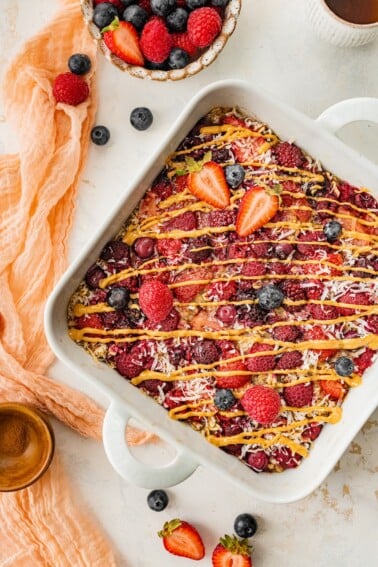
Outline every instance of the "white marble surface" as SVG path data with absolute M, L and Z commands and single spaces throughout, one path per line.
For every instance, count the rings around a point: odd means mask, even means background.
M 169 490 L 171 500 L 168 509 L 160 514 L 149 511 L 146 504 L 147 490 L 136 488 L 122 481 L 110 466 L 99 443 L 83 439 L 54 421 L 58 452 L 66 465 L 76 497 L 98 521 L 111 540 L 117 552 L 119 566 L 148 567 L 189 567 L 192 562 L 165 554 L 156 533 L 164 521 L 174 517 L 181 517 L 198 524 L 209 552 L 201 564 L 211 566 L 211 551 L 219 536 L 232 531 L 233 519 L 239 513 L 247 511 L 256 515 L 259 521 L 259 530 L 254 539 L 254 566 L 259 567 L 374 567 L 378 555 L 377 522 L 378 482 L 378 413 L 376 412 L 355 439 L 330 476 L 316 492 L 302 501 L 288 505 L 272 505 L 255 501 L 212 473 L 201 468 L 184 483 Z M 104 211 L 110 211 L 143 163 L 144 159 L 157 144 L 182 107 L 199 88 L 220 78 L 244 78 L 314 118 L 334 102 L 353 96 L 378 96 L 378 41 L 355 49 L 343 49 L 318 41 L 305 20 L 303 0 L 244 0 L 242 12 L 236 31 L 218 60 L 207 70 L 188 80 L 174 84 L 148 83 L 123 75 L 99 57 L 99 75 L 100 91 L 98 123 L 106 124 L 112 132 L 111 144 L 102 148 L 92 147 L 80 190 L 76 220 L 71 241 L 71 259 L 99 226 Z M 48 22 L 55 8 L 54 0 L 1 0 L 0 37 L 0 72 L 23 41 Z M 377 163 L 378 126 L 367 122 L 345 128 L 341 135 L 346 142 Z M 154 124 L 146 133 L 133 131 L 128 121 L 130 110 L 136 106 L 149 106 L 154 114 Z M 5 122 L 0 120 L 0 150 L 16 150 L 16 143 Z M 50 372 L 53 377 L 75 385 L 75 377 L 60 363 L 55 363 Z M 161 446 L 142 450 L 144 459 L 160 459 Z

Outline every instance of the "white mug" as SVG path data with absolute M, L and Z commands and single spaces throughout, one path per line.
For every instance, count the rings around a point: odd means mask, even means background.
M 338 16 L 332 11 L 324 0 L 306 0 L 305 3 L 309 20 L 320 37 L 336 45 L 343 47 L 350 47 L 359 46 L 369 42 L 378 37 L 378 22 L 367 24 L 357 24 L 344 20 Z

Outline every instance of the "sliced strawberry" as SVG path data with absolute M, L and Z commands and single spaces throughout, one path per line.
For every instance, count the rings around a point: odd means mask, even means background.
M 321 380 L 320 385 L 323 392 L 328 395 L 331 399 L 335 400 L 339 400 L 343 398 L 345 394 L 345 390 L 343 386 L 340 381 L 336 380 Z
M 215 548 L 212 555 L 212 563 L 213 567 L 252 567 L 251 553 L 253 549 L 246 539 L 240 540 L 235 536 L 226 535 L 222 538 L 220 538 L 220 543 Z
M 249 235 L 263 226 L 274 217 L 279 207 L 279 200 L 277 195 L 262 188 L 257 186 L 250 189 L 246 192 L 241 201 L 238 212 L 236 222 L 236 231 L 238 235 L 244 237 Z
M 260 153 L 260 149 L 265 143 L 265 139 L 262 137 L 249 137 L 241 138 L 232 143 L 232 150 L 238 163 L 241 163 L 253 161 Z
M 217 208 L 224 209 L 230 204 L 230 191 L 226 181 L 223 169 L 220 165 L 212 161 L 206 161 L 199 170 L 195 170 L 188 174 L 188 188 L 190 192 L 198 198 Z
M 157 533 L 163 540 L 164 547 L 167 551 L 177 556 L 186 557 L 195 560 L 199 560 L 203 558 L 205 554 L 205 550 L 203 542 L 199 533 L 192 525 L 185 521 L 179 519 L 175 519 L 165 523 L 162 530 Z
M 116 17 L 111 24 L 102 30 L 104 42 L 111 51 L 128 64 L 144 66 L 144 59 L 139 46 L 139 37 L 136 29 L 130 22 L 120 21 Z

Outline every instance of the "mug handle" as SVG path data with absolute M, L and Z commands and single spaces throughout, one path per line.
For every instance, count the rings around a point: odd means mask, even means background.
M 344 126 L 350 123 L 358 121 L 369 121 L 378 123 L 378 98 L 370 97 L 359 97 L 344 100 L 337 103 L 326 109 L 317 119 L 317 121 L 324 125 L 330 132 L 334 134 Z
M 113 467 L 123 479 L 131 483 L 144 488 L 164 488 L 173 486 L 183 481 L 195 471 L 198 465 L 186 452 L 176 447 L 177 451 L 175 458 L 170 463 L 157 467 L 145 464 L 137 460 L 131 453 L 125 437 L 125 430 L 131 415 L 123 404 L 113 400 L 106 412 L 103 424 L 103 442 L 106 454 Z

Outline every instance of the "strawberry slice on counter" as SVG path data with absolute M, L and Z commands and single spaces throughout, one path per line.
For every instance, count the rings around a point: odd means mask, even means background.
M 236 221 L 236 231 L 240 237 L 248 236 L 263 226 L 272 219 L 278 210 L 279 204 L 278 189 L 267 189 L 257 186 L 248 190 L 243 197 L 240 203 Z
M 186 168 L 184 174 L 189 172 L 187 182 L 189 191 L 198 198 L 202 200 L 216 208 L 222 209 L 227 207 L 230 203 L 230 192 L 223 169 L 219 164 L 211 160 L 211 152 L 207 152 L 201 161 L 196 161 L 192 158 L 186 158 Z
M 220 538 L 220 543 L 215 548 L 212 555 L 212 563 L 213 567 L 252 567 L 251 553 L 253 549 L 246 539 L 239 540 L 236 536 L 225 535 L 223 538 Z
M 103 39 L 110 51 L 129 64 L 143 66 L 144 64 L 144 59 L 139 46 L 139 37 L 136 28 L 129 22 L 121 21 L 116 17 L 109 26 L 102 29 Z
M 184 557 L 195 560 L 199 560 L 203 558 L 205 554 L 205 550 L 203 542 L 197 530 L 189 523 L 179 519 L 175 519 L 165 523 L 162 530 L 157 533 L 163 539 L 163 543 L 166 550 L 174 555 Z

